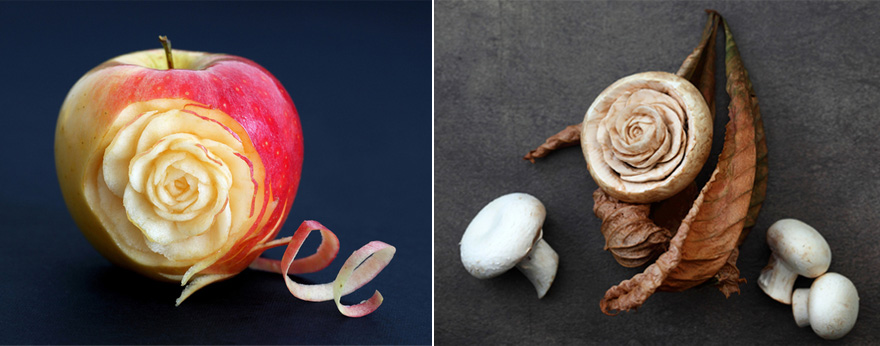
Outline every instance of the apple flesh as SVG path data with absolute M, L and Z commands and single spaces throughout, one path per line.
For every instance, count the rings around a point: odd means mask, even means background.
M 65 99 L 57 122 L 55 142 L 56 169 L 64 198 L 74 219 L 87 239 L 111 262 L 159 280 L 186 282 L 196 277 L 200 286 L 239 273 L 259 255 L 260 246 L 275 238 L 292 205 L 300 179 L 303 152 L 301 126 L 296 108 L 282 85 L 266 70 L 248 59 L 229 55 L 173 50 L 174 69 L 167 69 L 164 51 L 158 49 L 124 55 L 110 60 L 89 71 L 75 84 Z

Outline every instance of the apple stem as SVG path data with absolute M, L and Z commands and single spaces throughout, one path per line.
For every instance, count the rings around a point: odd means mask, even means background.
M 169 39 L 165 36 L 160 35 L 159 40 L 162 44 L 165 52 L 168 69 L 174 69 L 173 59 L 172 56 L 171 43 Z

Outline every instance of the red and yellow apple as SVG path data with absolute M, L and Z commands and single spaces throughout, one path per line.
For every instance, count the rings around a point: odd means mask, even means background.
M 207 284 L 233 276 L 248 267 L 266 249 L 288 240 L 274 240 L 292 205 L 300 179 L 303 156 L 302 132 L 297 111 L 285 88 L 267 70 L 247 59 L 229 55 L 173 50 L 173 69 L 169 69 L 165 51 L 159 49 L 121 55 L 90 70 L 72 87 L 63 104 L 57 123 L 55 142 L 56 167 L 63 195 L 72 215 L 84 235 L 109 261 L 155 279 L 189 284 L 177 303 Z M 321 231 L 325 242 L 308 270 L 319 270 L 335 257 L 339 245 L 332 233 Z M 269 266 L 260 261 L 259 270 Z

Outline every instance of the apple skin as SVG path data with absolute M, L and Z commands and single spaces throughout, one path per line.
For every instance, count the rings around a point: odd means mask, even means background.
M 160 273 L 182 275 L 188 268 L 172 267 L 154 268 L 145 266 L 131 259 L 115 244 L 86 199 L 85 186 L 95 155 L 101 155 L 114 134 L 124 125 L 114 121 L 121 110 L 133 103 L 158 99 L 184 99 L 194 101 L 224 112 L 237 122 L 251 140 L 265 170 L 265 180 L 258 183 L 264 186 L 268 199 L 264 205 L 275 202 L 277 206 L 268 214 L 258 237 L 238 244 L 222 258 L 200 273 L 239 273 L 260 253 L 247 251 L 259 244 L 274 239 L 286 218 L 294 199 L 300 179 L 303 155 L 302 134 L 298 113 L 290 97 L 279 81 L 266 70 L 251 60 L 235 56 L 174 50 L 175 70 L 163 69 L 165 52 L 160 49 L 127 54 L 110 60 L 89 71 L 76 83 L 64 101 L 56 128 L 55 152 L 57 173 L 65 201 L 74 219 L 86 237 L 98 251 L 112 262 L 158 280 L 172 280 Z

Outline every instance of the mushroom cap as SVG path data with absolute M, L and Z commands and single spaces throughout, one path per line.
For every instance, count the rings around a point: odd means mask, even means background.
M 853 327 L 857 319 L 859 307 L 859 299 L 857 291 L 853 283 L 846 277 L 837 273 L 829 272 L 816 279 L 811 285 L 808 306 L 811 327 L 816 334 L 826 339 L 838 339 L 847 334 Z
M 581 134 L 581 145 L 590 174 L 599 187 L 611 196 L 623 201 L 633 203 L 650 203 L 666 199 L 681 191 L 694 180 L 709 156 L 712 142 L 713 122 L 712 114 L 700 91 L 685 78 L 666 72 L 651 71 L 639 73 L 622 78 L 605 89 L 595 100 L 586 113 Z M 597 134 L 602 121 L 618 99 L 640 89 L 651 89 L 676 99 L 685 112 L 684 127 L 686 133 L 683 158 L 667 175 L 655 177 L 650 180 L 639 182 L 627 181 L 606 162 L 606 155 L 610 149 L 600 142 Z
M 830 265 L 831 257 L 831 251 L 829 245 L 817 230 L 805 223 L 795 219 L 781 219 L 773 224 L 767 231 L 767 242 L 772 252 L 777 255 L 779 259 L 785 262 L 790 269 L 800 275 L 810 278 L 814 278 L 825 273 Z
M 526 193 L 512 193 L 497 198 L 484 207 L 469 224 L 460 242 L 460 251 L 462 263 L 471 275 L 481 279 L 489 278 L 499 275 L 513 267 L 525 257 L 530 252 L 532 247 L 542 236 L 542 227 L 546 214 L 545 206 L 536 198 Z

